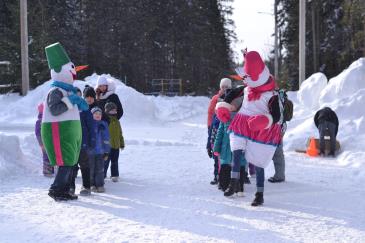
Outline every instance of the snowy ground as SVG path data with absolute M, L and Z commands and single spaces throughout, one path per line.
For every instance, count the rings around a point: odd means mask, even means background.
M 94 194 L 90 197 L 80 197 L 77 201 L 56 203 L 46 195 L 52 180 L 41 175 L 41 161 L 40 152 L 33 133 L 33 125 L 38 97 L 49 88 L 45 85 L 33 91 L 28 97 L 0 96 L 0 109 L 4 110 L 0 123 L 0 242 L 207 242 L 365 242 L 365 188 L 365 160 L 363 139 L 354 140 L 353 135 L 363 138 L 365 133 L 363 122 L 365 114 L 358 111 L 363 103 L 355 104 L 364 97 L 361 89 L 351 98 L 339 96 L 338 104 L 333 106 L 340 116 L 340 123 L 349 125 L 341 128 L 339 135 L 343 150 L 337 158 L 311 158 L 293 151 L 301 142 L 300 137 L 315 135 L 315 130 L 310 123 L 313 112 L 319 107 L 312 100 L 310 109 L 304 91 L 290 95 L 296 104 L 295 118 L 291 123 L 285 139 L 286 161 L 286 182 L 278 184 L 265 183 L 265 206 L 254 208 L 250 206 L 255 190 L 254 184 L 246 185 L 244 198 L 224 198 L 223 193 L 208 183 L 212 178 L 213 161 L 205 153 L 206 129 L 205 124 L 208 99 L 203 97 L 161 98 L 145 97 L 127 87 L 120 86 L 118 92 L 127 111 L 122 121 L 127 148 L 120 155 L 119 164 L 121 179 L 117 184 L 106 180 L 106 194 Z M 266 168 L 266 179 L 273 174 L 273 165 Z M 314 77 L 313 83 L 321 83 L 322 77 Z M 144 101 L 133 106 L 129 100 Z M 80 188 L 81 179 L 77 177 L 77 193 Z M 347 121 L 344 115 L 349 115 L 353 119 Z M 317 87 L 308 85 L 306 91 Z M 325 93 L 317 94 L 326 100 Z M 350 111 L 343 111 L 343 107 L 349 107 Z M 352 120 L 356 123 L 351 127 Z
M 338 166 L 334 159 L 314 159 L 292 152 L 287 152 L 287 182 L 273 185 L 266 182 L 265 207 L 254 208 L 249 205 L 253 198 L 254 186 L 248 184 L 244 198 L 226 199 L 215 186 L 209 185 L 213 162 L 207 158 L 202 141 L 205 139 L 204 116 L 189 121 L 169 123 L 158 126 L 125 126 L 128 147 L 120 156 L 121 181 L 117 183 L 106 181 L 107 192 L 103 194 L 95 194 L 91 197 L 80 197 L 76 202 L 57 203 L 47 196 L 47 190 L 52 180 L 41 176 L 40 173 L 16 173 L 10 178 L 3 178 L 0 187 L 0 242 L 49 242 L 51 238 L 56 242 L 85 242 L 162 241 L 185 241 L 286 242 L 361 242 L 365 237 L 365 214 L 363 200 L 365 198 L 364 177 L 356 168 Z M 267 175 L 272 175 L 272 166 L 267 171 Z M 81 188 L 79 177 L 77 187 Z

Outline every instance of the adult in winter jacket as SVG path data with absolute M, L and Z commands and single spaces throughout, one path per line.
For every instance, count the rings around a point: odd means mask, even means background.
M 123 109 L 122 105 L 118 96 L 115 92 L 116 87 L 114 82 L 103 75 L 99 76 L 95 90 L 96 94 L 96 99 L 99 107 L 102 109 L 103 113 L 103 120 L 109 123 L 109 121 L 108 116 L 104 114 L 106 102 L 107 103 L 111 102 L 114 103 L 117 107 L 117 114 L 116 116 L 118 120 L 123 116 Z
M 333 156 L 335 156 L 336 144 L 336 138 L 338 131 L 339 122 L 338 118 L 336 114 L 332 109 L 328 107 L 325 107 L 317 111 L 314 117 L 314 122 L 319 131 L 320 143 L 320 154 L 323 155 L 325 154 L 325 141 L 324 136 L 330 136 L 330 151 L 328 155 Z
M 82 178 L 82 187 L 80 191 L 80 195 L 87 196 L 91 194 L 90 175 L 90 154 L 95 147 L 96 140 L 95 127 L 95 123 L 92 114 L 88 109 L 84 111 L 80 111 L 80 118 L 82 130 L 82 140 L 80 153 L 79 157 L 78 162 L 74 167 L 73 175 L 72 176 L 71 187 L 70 192 L 73 193 L 75 192 L 75 180 L 77 176 L 79 168 L 80 167 Z M 82 91 L 78 90 L 78 95 L 81 96 L 81 92 Z

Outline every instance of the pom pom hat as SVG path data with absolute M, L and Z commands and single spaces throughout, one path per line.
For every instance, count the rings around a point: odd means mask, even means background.
M 261 58 L 258 52 L 254 51 L 252 51 L 244 53 L 245 64 L 244 62 L 244 73 L 245 77 L 244 82 L 250 87 L 255 88 L 260 86 L 264 84 L 269 80 L 270 74 L 269 70 Z

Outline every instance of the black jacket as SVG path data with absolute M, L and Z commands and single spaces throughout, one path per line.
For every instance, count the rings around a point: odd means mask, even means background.
M 339 123 L 338 118 L 336 114 L 332 109 L 328 107 L 325 107 L 316 112 L 316 113 L 314 117 L 314 121 L 317 128 L 318 128 L 319 124 L 320 124 L 325 121 L 327 121 L 335 124 L 336 125 L 336 129 L 335 134 L 337 135 Z
M 119 120 L 123 115 L 123 108 L 121 103 L 117 94 L 114 93 L 107 97 L 108 98 L 98 100 L 98 104 L 99 106 L 103 111 L 103 120 L 105 120 L 108 124 L 109 122 L 109 118 L 105 115 L 104 117 L 105 107 L 106 103 L 113 102 L 117 107 L 117 119 Z

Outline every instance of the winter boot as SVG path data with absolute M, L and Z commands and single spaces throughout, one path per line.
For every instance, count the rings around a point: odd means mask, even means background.
M 119 178 L 120 177 L 111 177 L 111 181 L 114 182 L 118 182 Z
M 251 204 L 251 206 L 258 206 L 263 204 L 264 203 L 263 192 L 256 192 L 255 197 L 255 198 Z
M 104 186 L 100 186 L 102 187 L 96 187 L 96 192 L 99 193 L 104 193 L 105 191 L 105 190 Z
M 68 200 L 77 200 L 78 198 L 78 196 L 74 194 L 71 194 L 69 191 L 68 193 L 64 193 L 62 196 Z
M 80 191 L 80 196 L 87 196 L 91 195 L 91 190 L 87 188 L 85 188 L 83 187 Z
M 222 167 L 221 168 L 219 178 L 219 182 L 222 191 L 226 191 L 229 185 L 231 177 L 230 172 L 231 174 L 231 166 L 228 164 L 224 164 L 220 166 Z
M 217 185 L 218 183 L 218 179 L 216 175 L 214 178 L 210 183 L 212 185 Z
M 61 194 L 51 189 L 50 188 L 48 195 L 56 201 L 64 201 L 69 200 L 61 196 Z
M 231 178 L 230 183 L 228 189 L 224 192 L 224 196 L 228 197 L 233 195 L 235 193 L 239 191 L 239 180 L 235 178 Z

